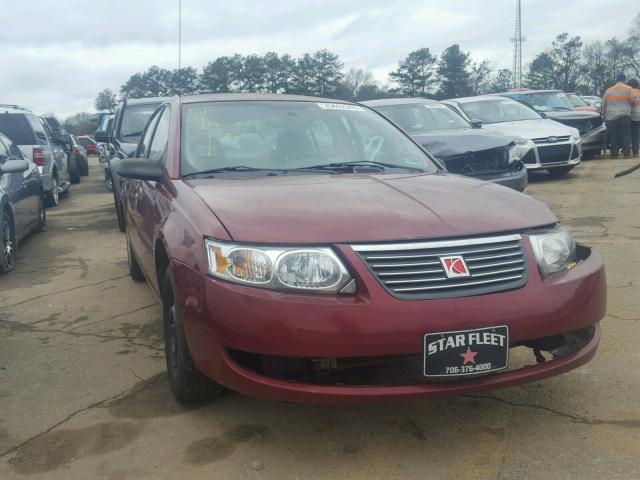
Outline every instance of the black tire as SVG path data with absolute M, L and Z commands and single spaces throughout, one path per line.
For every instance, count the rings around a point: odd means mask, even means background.
M 548 168 L 548 173 L 554 178 L 560 178 L 565 176 L 575 167 L 573 166 L 563 166 L 565 167 L 560 167 L 549 169 Z
M 104 179 L 105 185 L 108 191 L 113 191 L 113 180 L 111 175 L 109 174 L 107 170 L 105 170 Z
M 88 160 L 86 156 L 80 158 L 79 167 L 81 177 L 82 176 L 88 176 L 89 174 L 89 169 Z
M 224 387 L 205 376 L 195 366 L 186 340 L 181 317 L 181 311 L 174 279 L 169 267 L 165 273 L 162 291 L 164 334 L 166 365 L 170 387 L 175 397 L 181 402 L 190 403 L 202 402 L 214 399 L 223 393 Z
M 126 232 L 126 221 L 124 213 L 124 207 L 120 198 L 119 199 L 117 195 L 114 187 L 113 192 L 114 200 L 116 212 L 118 227 L 121 232 Z
M 67 167 L 70 179 L 71 184 L 78 184 L 80 181 L 80 174 L 79 163 L 76 157 L 72 156 L 69 160 Z
M 128 235 L 126 235 L 127 252 L 128 258 L 128 262 L 129 272 L 132 279 L 137 282 L 142 282 L 146 280 L 146 279 L 136 257 L 131 247 L 130 239 Z
M 14 266 L 15 246 L 16 246 L 14 225 L 12 218 L 8 212 L 4 210 L 1 215 L 0 228 L 0 274 L 4 274 L 13 270 Z
M 40 197 L 40 202 L 38 216 L 38 222 L 34 230 L 37 232 L 45 232 L 47 227 L 46 208 L 44 195 Z
M 591 150 L 589 151 L 583 151 L 582 158 L 582 160 L 590 160 L 595 158 L 600 155 L 600 152 L 595 150 Z
M 58 183 L 57 174 L 54 172 L 52 179 L 51 191 L 46 193 L 46 202 L 48 207 L 55 207 L 59 205 L 59 196 Z

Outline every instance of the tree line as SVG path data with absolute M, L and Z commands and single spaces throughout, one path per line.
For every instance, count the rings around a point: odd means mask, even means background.
M 134 98 L 205 93 L 254 92 L 284 93 L 328 97 L 356 101 L 403 96 L 441 99 L 506 91 L 514 85 L 511 69 L 493 70 L 488 61 L 475 62 L 457 43 L 444 50 L 439 56 L 426 47 L 415 50 L 399 61 L 396 68 L 389 73 L 386 85 L 378 82 L 369 70 L 362 68 L 344 69 L 344 64 L 337 54 L 324 49 L 298 57 L 270 52 L 263 55 L 236 55 L 218 57 L 199 70 L 193 67 L 169 70 L 154 66 L 133 75 L 119 88 L 119 98 Z M 585 94 L 601 95 L 608 84 L 621 72 L 640 77 L 640 14 L 634 18 L 626 39 L 615 38 L 584 44 L 579 36 L 571 36 L 567 33 L 558 34 L 548 48 L 536 55 L 528 66 L 523 82 L 525 87 L 541 89 L 558 89 Z M 107 89 L 99 93 L 94 103 L 98 111 L 113 111 L 119 99 L 114 91 Z

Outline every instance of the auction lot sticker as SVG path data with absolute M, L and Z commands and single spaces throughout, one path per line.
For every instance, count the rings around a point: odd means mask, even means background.
M 424 334 L 424 377 L 440 377 L 470 375 L 490 372 L 507 368 L 508 363 L 509 341 L 507 325 L 468 330 L 432 333 Z
M 355 105 L 348 104 L 332 103 L 316 103 L 317 106 L 324 110 L 333 110 L 354 111 L 358 111 L 363 112 L 365 108 Z

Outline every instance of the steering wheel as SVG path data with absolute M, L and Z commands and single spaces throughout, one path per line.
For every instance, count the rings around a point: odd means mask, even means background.
M 374 161 L 379 154 L 385 140 L 382 136 L 373 136 L 368 139 L 365 144 L 364 149 L 364 153 L 366 158 L 370 161 Z

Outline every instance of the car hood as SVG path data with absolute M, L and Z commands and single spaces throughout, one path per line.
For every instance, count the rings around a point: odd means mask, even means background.
M 577 120 L 594 119 L 600 117 L 599 113 L 590 111 L 547 111 L 543 113 L 551 119 L 560 121 L 567 120 Z
M 462 129 L 458 130 L 450 130 L 430 132 L 412 135 L 414 139 L 429 151 L 433 155 L 440 158 L 445 158 L 464 154 L 468 152 L 476 152 L 505 146 L 511 143 L 512 139 L 500 133 L 488 130 L 476 129 Z
M 553 224 L 558 221 L 545 204 L 507 188 L 465 177 L 447 174 L 423 174 L 337 175 L 311 174 L 305 175 L 233 179 L 202 179 L 186 181 L 221 222 L 235 241 L 283 244 L 322 244 L 379 241 L 388 241 L 457 237 L 523 230 L 529 228 Z
M 550 119 L 537 119 L 535 120 L 526 120 L 511 122 L 503 122 L 499 123 L 485 124 L 483 128 L 505 134 L 516 136 L 520 136 L 529 139 L 553 136 L 565 136 L 570 135 L 576 130 L 565 125 Z

